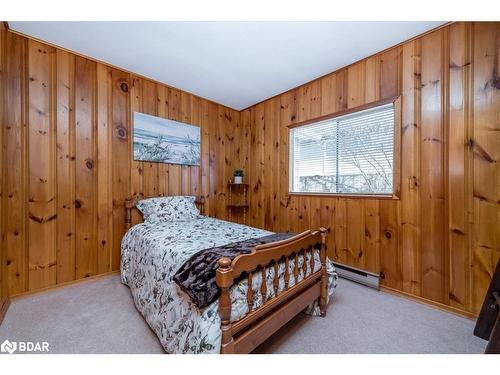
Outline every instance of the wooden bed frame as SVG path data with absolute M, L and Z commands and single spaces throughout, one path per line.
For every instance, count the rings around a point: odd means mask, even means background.
M 315 231 L 309 230 L 285 240 L 257 246 L 248 254 L 239 255 L 232 261 L 227 258 L 220 258 L 216 276 L 217 284 L 221 291 L 219 302 L 219 313 L 221 320 L 222 341 L 220 350 L 220 354 L 248 354 L 314 301 L 318 300 L 322 318 L 326 315 L 327 295 L 326 250 L 326 229 L 321 228 Z M 265 270 L 268 266 L 275 270 L 273 282 L 274 297 L 267 299 L 267 284 L 263 282 L 260 291 L 263 302 L 257 309 L 253 310 L 254 293 L 252 288 L 248 288 L 247 297 L 249 313 L 239 320 L 234 322 L 230 322 L 231 304 L 229 289 L 242 276 L 246 276 L 250 286 L 255 273 L 260 273 L 265 281 Z M 312 253 L 313 249 L 320 244 L 320 258 L 321 266 L 318 271 L 310 274 L 294 285 L 290 286 L 289 260 L 294 259 L 294 281 L 299 275 L 298 257 L 301 255 L 305 257 L 308 252 Z M 132 226 L 132 211 L 136 206 L 137 198 L 130 198 L 125 201 L 125 225 L 127 230 Z M 279 293 L 278 264 L 281 260 L 285 262 L 284 290 Z M 314 256 L 311 256 L 310 263 L 311 271 L 316 266 Z M 196 201 L 202 213 L 204 202 L 201 198 Z M 305 276 L 307 265 L 304 261 L 301 267 Z

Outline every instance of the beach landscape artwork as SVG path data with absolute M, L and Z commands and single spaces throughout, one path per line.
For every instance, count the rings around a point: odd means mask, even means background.
M 194 126 L 141 113 L 134 112 L 134 123 L 133 146 L 134 160 L 139 161 L 157 162 L 188 165 L 200 165 L 200 127 Z

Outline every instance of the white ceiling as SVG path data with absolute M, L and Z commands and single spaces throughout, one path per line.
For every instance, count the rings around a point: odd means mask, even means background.
M 240 110 L 333 71 L 438 26 L 444 22 L 9 22 L 9 27 L 14 30 L 128 70 L 236 109 Z

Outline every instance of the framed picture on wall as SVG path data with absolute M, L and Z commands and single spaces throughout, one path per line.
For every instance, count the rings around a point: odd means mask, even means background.
M 133 122 L 133 158 L 137 161 L 157 162 L 174 164 L 191 165 L 200 166 L 200 127 L 141 113 L 134 111 Z

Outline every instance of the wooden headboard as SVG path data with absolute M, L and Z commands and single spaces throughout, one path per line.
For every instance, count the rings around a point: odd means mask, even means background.
M 135 197 L 130 197 L 126 199 L 124 203 L 125 209 L 125 229 L 127 230 L 131 228 L 132 222 L 132 210 L 136 210 L 140 213 L 136 206 L 137 202 L 144 199 L 152 198 L 161 197 L 161 196 L 152 197 L 143 197 L 139 198 Z M 195 203 L 200 211 L 201 214 L 204 215 L 204 209 L 205 197 L 196 197 Z M 141 216 L 142 218 L 142 213 Z

